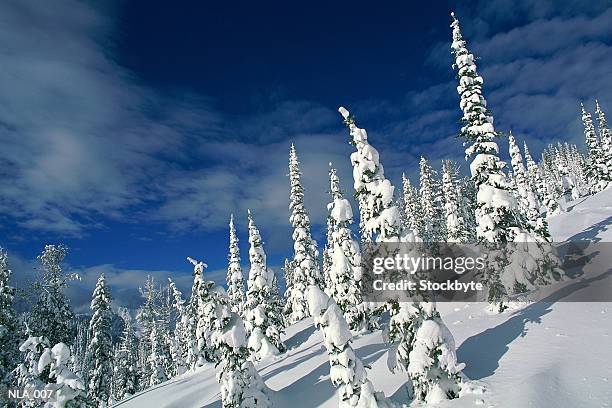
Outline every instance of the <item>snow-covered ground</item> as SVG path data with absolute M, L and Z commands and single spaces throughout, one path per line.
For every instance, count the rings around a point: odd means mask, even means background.
M 471 407 L 475 406 L 523 408 L 534 407 L 612 407 L 612 303 L 595 302 L 587 303 L 570 302 L 571 298 L 594 287 L 612 292 L 612 269 L 591 270 L 587 267 L 584 274 L 569 281 L 546 288 L 545 300 L 501 315 L 488 314 L 483 303 L 446 303 L 437 305 L 445 321 L 455 336 L 459 361 L 466 363 L 465 374 L 477 383 L 486 386 L 485 394 L 468 394 L 459 399 L 442 403 L 439 407 Z M 307 319 L 289 328 L 285 336 L 288 351 L 283 356 L 258 362 L 258 368 L 266 383 L 274 391 L 272 398 L 277 408 L 338 407 L 336 390 L 329 381 L 329 364 L 320 333 L 312 325 L 312 319 Z M 214 366 L 173 379 L 115 405 L 122 408 L 139 407 L 221 408 Z M 612 242 L 612 188 L 597 195 L 569 203 L 568 212 L 549 218 L 550 230 L 556 242 L 570 240 Z M 404 373 L 390 373 L 387 367 L 387 350 L 380 332 L 356 337 L 353 344 L 357 354 L 370 367 L 369 376 L 376 388 L 398 402 L 406 402 L 403 386 L 407 378 Z M 595 255 L 599 265 L 612 265 L 610 254 L 601 251 Z

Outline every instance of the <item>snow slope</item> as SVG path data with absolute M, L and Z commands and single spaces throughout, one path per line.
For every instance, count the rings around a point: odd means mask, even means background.
M 498 315 L 487 314 L 484 303 L 446 303 L 437 305 L 445 321 L 455 336 L 459 360 L 467 365 L 464 373 L 476 383 L 486 386 L 485 394 L 468 394 L 457 400 L 445 402 L 437 406 L 462 408 L 475 406 L 523 408 L 534 407 L 612 407 L 612 303 L 586 303 L 568 302 L 575 296 L 594 287 L 612 292 L 612 270 L 590 270 L 586 267 L 583 275 L 545 289 L 545 301 Z M 313 326 L 310 318 L 289 328 L 284 338 L 289 349 L 285 355 L 260 362 L 257 367 L 269 387 L 275 391 L 272 396 L 275 406 L 285 408 L 338 407 L 337 395 L 329 380 L 329 364 L 320 333 Z M 173 379 L 115 405 L 122 408 L 150 407 L 221 408 L 214 366 Z M 569 204 L 567 212 L 549 219 L 551 232 L 556 241 L 581 240 L 612 242 L 612 188 L 601 193 Z M 386 349 L 380 332 L 356 337 L 353 345 L 359 357 L 370 366 L 369 376 L 376 388 L 400 403 L 406 401 L 403 385 L 407 379 L 404 373 L 389 373 L 386 362 Z M 599 252 L 593 256 L 609 258 L 611 254 Z

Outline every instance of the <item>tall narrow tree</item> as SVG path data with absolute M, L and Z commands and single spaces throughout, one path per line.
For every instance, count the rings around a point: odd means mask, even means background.
M 583 104 L 581 104 L 582 114 L 582 119 L 584 127 L 585 140 L 589 151 L 587 167 L 587 175 L 592 181 L 591 192 L 596 193 L 606 188 L 612 181 L 612 175 L 609 171 L 605 156 L 607 154 L 602 151 L 602 144 L 597 135 L 592 118 L 591 113 L 586 111 Z
M 179 375 L 183 374 L 187 369 L 188 365 L 187 361 L 189 352 L 190 340 L 192 334 L 189 330 L 189 318 L 182 294 L 173 280 L 169 279 L 169 286 L 173 299 L 172 306 L 175 312 L 176 317 L 175 322 L 174 332 L 171 338 L 171 351 L 173 366 L 173 372 Z
M 513 231 L 517 226 L 514 209 L 516 203 L 507 179 L 503 171 L 505 164 L 498 158 L 499 148 L 494 140 L 498 135 L 493 126 L 493 118 L 488 110 L 482 90 L 483 78 L 477 74 L 474 55 L 469 53 L 459 27 L 459 22 L 452 13 L 453 21 L 451 25 L 453 41 L 451 47 L 455 57 L 454 67 L 458 69 L 459 86 L 456 88 L 460 96 L 460 106 L 463 112 L 461 135 L 470 146 L 466 149 L 466 160 L 472 159 L 470 166 L 472 178 L 478 191 L 476 204 L 477 238 L 482 242 L 503 245 L 514 240 Z M 508 295 L 500 275 L 509 263 L 503 248 L 495 259 L 495 264 L 486 269 L 484 280 L 488 288 L 488 301 L 495 303 L 500 302 Z
M 504 301 L 509 293 L 519 293 L 533 287 L 533 282 L 540 277 L 552 275 L 555 266 L 548 254 L 543 255 L 544 259 L 527 262 L 526 258 L 532 257 L 528 250 L 518 250 L 521 243 L 538 241 L 538 238 L 524 229 L 525 222 L 519 210 L 512 187 L 503 171 L 505 164 L 498 156 L 499 150 L 495 139 L 498 135 L 494 128 L 492 115 L 486 108 L 487 104 L 482 92 L 483 78 L 478 75 L 474 57 L 468 50 L 461 33 L 458 21 L 452 13 L 453 21 L 451 25 L 453 34 L 452 51 L 455 55 L 455 66 L 458 70 L 459 92 L 464 125 L 461 129 L 461 135 L 470 146 L 466 149 L 466 160 L 472 159 L 470 166 L 472 178 L 478 191 L 476 207 L 477 237 L 481 244 L 494 250 L 489 258 L 489 263 L 485 269 L 483 283 L 488 287 L 488 300 L 501 311 L 504 307 Z
M 331 264 L 329 272 L 330 284 L 326 292 L 333 297 L 344 316 L 351 330 L 364 330 L 367 317 L 362 298 L 360 283 L 362 276 L 362 264 L 361 253 L 358 242 L 354 239 L 350 227 L 353 215 L 350 203 L 344 198 L 340 187 L 336 169 L 331 168 L 329 173 L 330 177 L 330 193 L 333 200 L 328 204 L 329 216 L 332 220 L 332 229 L 330 251 Z
M 420 197 L 418 190 L 412 185 L 409 178 L 403 173 L 402 176 L 403 198 L 403 203 L 404 217 L 406 228 L 413 231 L 417 236 L 421 237 L 423 236 L 425 227 L 424 222 L 425 219 L 423 215 Z
M 243 308 L 246 300 L 244 285 L 244 280 L 242 271 L 240 254 L 236 232 L 234 224 L 234 219 L 233 214 L 230 216 L 229 231 L 229 243 L 228 266 L 226 281 L 227 281 L 228 291 L 227 293 L 231 301 L 233 311 L 242 316 L 244 312 Z
M 28 319 L 28 324 L 33 335 L 44 336 L 53 345 L 61 342 L 71 345 L 75 335 L 70 328 L 70 323 L 74 317 L 69 301 L 64 292 L 69 280 L 73 279 L 74 275 L 67 275 L 62 272 L 61 264 L 64 260 L 67 253 L 67 247 L 60 245 L 46 245 L 44 250 L 38 258 L 42 268 L 42 278 L 37 285 L 40 290 L 40 295 Z
M 124 324 L 124 328 L 121 337 L 120 343 L 115 352 L 115 361 L 113 377 L 114 387 L 115 393 L 114 397 L 115 401 L 120 401 L 138 392 L 139 388 L 139 378 L 136 363 L 136 339 L 132 319 L 128 311 L 124 308 L 120 313 Z
M 437 199 L 437 191 L 434 179 L 434 171 L 425 158 L 421 157 L 419 165 L 420 169 L 420 190 L 421 206 L 423 210 L 424 222 L 425 226 L 423 234 L 423 240 L 431 242 L 441 241 L 444 234 L 442 230 L 441 215 Z
M 542 203 L 543 201 L 544 190 L 545 190 L 540 169 L 535 161 L 531 155 L 525 140 L 524 145 L 525 158 L 527 165 L 527 179 L 533 191 L 535 192 L 539 202 Z
M 256 358 L 261 358 L 267 355 L 283 352 L 286 348 L 280 338 L 283 328 L 283 320 L 282 311 L 278 306 L 278 293 L 274 290 L 275 280 L 273 271 L 268 268 L 262 238 L 249 210 L 248 214 L 249 224 L 249 239 L 250 247 L 249 252 L 250 266 L 245 317 L 246 330 L 249 335 L 248 345 Z
M 607 182 L 606 188 L 612 186 L 612 132 L 608 126 L 604 111 L 601 108 L 598 100 L 596 100 L 596 111 L 598 126 L 600 146 L 601 146 L 601 152 L 602 172 Z
M 431 347 L 427 349 L 419 348 L 418 354 L 413 358 L 428 362 L 422 365 L 420 370 L 408 369 L 408 374 L 414 388 L 423 391 L 417 395 L 421 399 L 428 400 L 436 398 L 457 398 L 460 379 L 458 373 L 462 367 L 448 364 L 451 357 L 444 360 L 438 359 L 444 349 L 444 356 L 454 355 L 455 349 L 451 336 L 437 336 L 444 328 L 434 303 L 428 302 L 402 302 L 390 301 L 391 317 L 387 338 L 394 348 L 389 354 L 397 359 L 400 350 L 411 352 L 416 341 L 425 341 L 428 333 Z M 384 171 L 379 161 L 378 152 L 368 143 L 367 132 L 356 125 L 355 120 L 344 107 L 338 109 L 349 128 L 353 145 L 358 149 L 351 156 L 356 194 L 365 205 L 363 213 L 367 214 L 369 218 L 364 221 L 365 231 L 378 242 L 413 242 L 417 239 L 411 231 L 404 231 L 398 209 L 393 198 L 394 187 L 384 176 Z M 380 256 L 390 256 L 382 247 Z
M 466 242 L 467 238 L 465 235 L 465 222 L 459 210 L 459 200 L 457 194 L 457 186 L 453 174 L 452 163 L 448 160 L 444 161 L 442 166 L 443 170 L 443 179 L 444 209 L 446 224 L 447 242 Z
M 316 241 L 312 238 L 310 220 L 304 205 L 304 191 L 301 181 L 301 175 L 298 157 L 293 143 L 290 148 L 289 161 L 289 176 L 291 189 L 290 202 L 291 215 L 290 222 L 293 228 L 294 256 L 292 263 L 292 273 L 291 286 L 286 289 L 288 293 L 287 310 L 290 314 L 288 319 L 291 324 L 308 317 L 308 305 L 304 296 L 307 287 L 314 284 L 321 287 L 322 283 L 318 261 L 318 253 Z
M 509 151 L 511 159 L 511 163 L 515 177 L 519 207 L 526 217 L 529 224 L 530 229 L 544 240 L 550 240 L 550 234 L 548 230 L 548 225 L 545 219 L 541 217 L 539 212 L 540 204 L 535 193 L 527 180 L 527 173 L 525 168 L 520 150 L 512 133 L 510 131 L 509 138 Z
M 19 332 L 17 324 L 18 320 L 16 314 L 13 304 L 15 289 L 10 286 L 11 271 L 8 267 L 8 260 L 7 253 L 4 249 L 0 247 L 0 343 L 2 346 L 0 349 L 0 387 L 3 385 L 8 386 L 11 382 L 11 372 L 16 367 L 19 357 L 18 353 L 19 339 Z
M 111 298 L 110 291 L 106 284 L 104 273 L 99 278 L 95 287 L 91 303 L 92 317 L 90 321 L 89 331 L 91 340 L 89 346 L 88 351 L 90 366 L 88 393 L 89 397 L 97 406 L 102 408 L 107 406 L 111 397 L 111 382 L 113 370 L 112 365 L 113 352 L 111 326 L 112 321 Z

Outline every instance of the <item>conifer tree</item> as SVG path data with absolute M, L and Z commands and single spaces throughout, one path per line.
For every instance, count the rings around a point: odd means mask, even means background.
M 451 13 L 453 20 L 451 25 L 453 32 L 452 50 L 455 55 L 455 66 L 458 70 L 459 85 L 457 89 L 461 99 L 460 104 L 465 125 L 460 130 L 466 144 L 471 144 L 466 150 L 466 160 L 473 159 L 470 165 L 472 178 L 478 191 L 476 204 L 477 238 L 484 246 L 493 249 L 484 272 L 483 280 L 488 290 L 488 300 L 501 311 L 505 308 L 504 301 L 509 293 L 520 293 L 533 287 L 533 282 L 558 272 L 552 255 L 543 249 L 541 239 L 523 228 L 525 221 L 517 207 L 512 188 L 503 172 L 505 165 L 498 157 L 499 150 L 494 138 L 499 135 L 494 129 L 492 116 L 486 107 L 486 101 L 482 92 L 483 78 L 477 74 L 474 56 L 467 49 L 461 33 L 458 20 Z M 525 242 L 537 242 L 537 255 L 531 255 L 525 247 Z
M 323 289 L 327 294 L 331 296 L 331 292 L 333 284 L 331 280 L 331 270 L 333 262 L 333 244 L 334 220 L 329 213 L 327 219 L 327 227 L 326 240 L 325 247 L 323 253 L 323 258 L 322 269 L 324 281 L 324 285 Z M 332 194 L 331 191 L 328 193 Z M 331 168 L 331 162 L 330 165 Z
M 542 204 L 543 200 L 544 192 L 545 188 L 544 186 L 540 169 L 532 157 L 529 151 L 526 141 L 525 140 L 524 145 L 525 158 L 527 165 L 527 180 L 530 184 L 532 191 L 536 192 L 536 197 L 538 198 L 538 202 Z
M 73 358 L 73 366 L 76 373 L 83 378 L 85 384 L 87 384 L 89 368 L 87 360 L 88 350 L 88 346 L 90 342 L 89 335 L 89 324 L 82 319 L 78 319 L 76 325 L 76 334 L 74 342 L 72 358 Z
M 384 176 L 384 172 L 377 152 L 368 142 L 366 131 L 356 126 L 354 119 L 346 109 L 342 107 L 339 110 L 350 130 L 354 145 L 358 150 L 350 156 L 354 167 L 354 178 L 357 197 L 362 196 L 363 203 L 368 205 L 363 212 L 371 217 L 364 222 L 366 232 L 378 242 L 415 242 L 415 235 L 410 231 L 403 231 L 398 210 L 393 199 L 393 186 Z M 431 327 L 441 321 L 434 304 L 430 302 L 396 302 L 390 302 L 391 312 L 391 322 L 389 326 L 387 339 L 396 350 L 411 351 L 418 333 L 425 338 L 425 327 Z M 434 345 L 428 354 L 427 364 L 422 365 L 422 370 L 408 370 L 408 374 L 415 389 L 423 389 L 427 392 L 419 394 L 419 398 L 427 400 L 441 397 L 439 390 L 447 391 L 445 395 L 449 399 L 459 395 L 453 391 L 459 387 L 460 376 L 446 376 L 443 385 L 430 387 L 430 378 L 437 379 L 450 367 L 446 364 L 451 360 L 441 360 L 434 358 L 442 350 L 446 350 L 445 356 L 455 352 L 454 345 L 448 336 L 440 337 L 432 330 L 430 344 Z M 433 380 L 433 384 L 442 384 L 442 381 Z M 415 309 L 420 313 L 410 313 Z M 390 255 L 382 252 L 380 256 Z M 391 350 L 390 354 L 397 355 Z M 426 353 L 422 352 L 419 357 Z
M 67 297 L 63 292 L 69 280 L 73 279 L 76 275 L 66 275 L 62 273 L 61 265 L 67 253 L 67 247 L 60 245 L 47 245 L 38 259 L 42 267 L 42 279 L 37 285 L 40 290 L 40 295 L 29 316 L 28 323 L 32 334 L 45 337 L 51 344 L 63 343 L 71 344 L 74 337 L 69 325 L 74 317 Z
M 456 187 L 456 195 L 459 200 L 459 212 L 464 222 L 463 224 L 464 228 L 462 235 L 466 238 L 465 242 L 473 243 L 476 239 L 476 226 L 477 226 L 475 217 L 476 197 L 476 189 L 471 177 L 467 176 L 460 179 Z
M 440 208 L 439 207 L 438 192 L 435 183 L 434 171 L 425 158 L 421 157 L 419 165 L 420 169 L 420 192 L 421 204 L 423 211 L 425 229 L 424 227 L 423 238 L 424 241 L 433 242 L 441 242 L 445 234 L 443 230 Z
M 351 204 L 344 198 L 340 187 L 336 169 L 330 168 L 330 193 L 333 200 L 328 204 L 329 216 L 331 220 L 332 229 L 330 251 L 331 265 L 329 270 L 330 284 L 325 293 L 333 297 L 344 316 L 351 330 L 360 330 L 365 328 L 366 312 L 363 304 L 360 284 L 362 276 L 362 264 L 361 253 L 358 242 L 354 238 L 349 225 L 353 223 Z
M 539 208 L 540 206 L 536 195 L 527 180 L 525 168 L 520 150 L 516 143 L 514 136 L 510 131 L 509 138 L 509 151 L 511 159 L 511 164 L 514 172 L 519 206 L 526 218 L 531 230 L 541 238 L 547 241 L 550 240 L 550 234 L 548 230 L 548 225 L 545 219 L 540 216 Z
M 172 306 L 176 315 L 176 321 L 173 334 L 170 340 L 170 348 L 173 365 L 173 372 L 177 375 L 181 375 L 186 371 L 188 366 L 187 362 L 190 344 L 190 338 L 192 334 L 189 330 L 189 318 L 185 304 L 180 291 L 173 280 L 169 279 L 169 288 L 172 294 L 173 298 Z
M 360 207 L 362 238 L 369 242 L 375 237 L 378 242 L 415 242 L 415 234 L 412 230 L 404 229 L 401 223 L 401 218 L 399 210 L 393 197 L 394 193 L 394 187 L 384 175 L 384 169 L 379 160 L 378 151 L 368 143 L 366 130 L 356 126 L 354 119 L 344 107 L 340 107 L 339 111 L 344 118 L 344 122 L 349 128 L 352 139 L 351 144 L 358 150 L 351 154 L 351 161 L 353 168 L 355 195 Z
M 162 332 L 159 328 L 159 326 L 156 321 L 152 326 L 149 334 L 150 340 L 151 351 L 148 357 L 148 363 L 149 367 L 148 372 L 149 375 L 148 382 L 149 387 L 162 383 L 168 379 L 167 371 L 167 367 L 170 366 L 169 357 L 164 348 L 164 340 Z
M 196 368 L 201 366 L 208 362 L 214 362 L 214 357 L 210 345 L 210 328 L 209 324 L 210 318 L 210 311 L 206 306 L 210 300 L 211 292 L 215 287 L 214 283 L 206 280 L 203 276 L 205 270 L 208 266 L 203 262 L 195 260 L 191 258 L 187 258 L 190 263 L 194 266 L 194 283 L 192 289 L 192 299 L 190 307 L 192 308 L 192 316 L 190 316 L 190 327 L 191 333 L 195 333 L 194 339 L 189 356 L 190 368 Z
M 142 371 L 143 378 L 150 379 L 149 366 L 150 368 L 149 359 L 152 350 L 151 339 L 151 332 L 156 321 L 158 313 L 158 307 L 159 295 L 155 287 L 155 283 L 152 276 L 148 274 L 144 287 L 139 288 L 141 296 L 144 298 L 144 302 L 138 311 L 136 317 L 141 329 L 141 334 L 140 349 L 142 361 Z
M 278 292 L 274 289 L 275 283 L 274 272 L 267 267 L 266 257 L 260 233 L 254 222 L 250 209 L 248 213 L 249 225 L 249 241 L 250 245 L 249 254 L 250 266 L 245 317 L 245 325 L 249 336 L 248 345 L 255 358 L 259 358 L 284 352 L 286 348 L 280 338 L 283 328 L 283 320 L 282 311 L 279 305 Z
M 585 110 L 584 105 L 581 103 L 582 115 L 582 119 L 584 127 L 585 139 L 589 152 L 587 167 L 587 175 L 592 181 L 591 192 L 596 193 L 605 189 L 612 180 L 612 175 L 609 171 L 608 164 L 606 161 L 605 154 L 602 150 L 602 144 L 597 136 L 591 114 Z
M 558 184 L 554 174 L 554 171 L 551 167 L 550 163 L 545 154 L 543 154 L 541 164 L 541 174 L 543 185 L 543 204 L 546 209 L 547 217 L 561 213 L 561 209 L 557 201 L 560 194 L 558 190 Z
M 368 379 L 364 365 L 356 355 L 351 345 L 352 337 L 349 326 L 335 301 L 313 284 L 308 290 L 307 295 L 309 302 L 310 313 L 313 317 L 315 325 L 322 331 L 325 346 L 328 352 L 330 365 L 330 378 L 334 386 L 338 388 L 339 398 L 339 407 L 388 408 L 396 406 L 386 399 L 383 393 L 375 392 L 372 384 Z
M 27 340 L 20 345 L 19 350 L 22 354 L 22 359 L 20 363 L 13 372 L 13 376 L 19 389 L 43 389 L 46 381 L 41 378 L 42 370 L 39 370 L 38 365 L 39 360 L 44 351 L 49 347 L 48 340 L 41 336 L 32 336 L 29 329 L 26 324 L 26 332 Z M 39 407 L 39 402 L 33 399 L 24 399 L 19 403 L 21 408 Z
M 243 310 L 246 300 L 243 275 L 241 265 L 240 253 L 238 244 L 238 240 L 234 224 L 233 213 L 230 218 L 229 230 L 229 246 L 227 279 L 228 291 L 228 295 L 232 303 L 232 307 L 235 312 L 242 316 L 244 311 Z
M 136 357 L 135 353 L 136 347 L 136 339 L 132 319 L 127 310 L 123 309 L 120 314 L 124 323 L 124 328 L 121 337 L 120 343 L 115 352 L 115 361 L 113 374 L 114 392 L 114 397 L 115 401 L 120 401 L 138 392 L 139 388 L 138 384 L 139 380 Z
M 110 291 L 106 284 L 104 273 L 99 278 L 93 293 L 91 304 L 91 309 L 93 313 L 89 326 L 90 338 L 91 339 L 88 350 L 88 359 L 90 363 L 88 394 L 91 400 L 97 407 L 107 407 L 111 396 L 112 362 L 113 352 L 112 347 L 111 328 L 112 316 Z
M 472 178 L 478 191 L 476 207 L 477 239 L 482 242 L 504 245 L 514 240 L 513 232 L 517 225 L 513 209 L 516 204 L 512 194 L 511 187 L 503 171 L 505 164 L 498 157 L 499 150 L 494 138 L 498 136 L 493 125 L 493 118 L 487 109 L 486 101 L 482 93 L 483 78 L 477 74 L 474 56 L 467 49 L 461 33 L 458 20 L 451 13 L 453 20 L 451 25 L 453 32 L 453 41 L 451 47 L 455 57 L 455 66 L 458 70 L 459 85 L 457 89 L 461 99 L 460 106 L 463 112 L 462 120 L 465 124 L 461 129 L 461 135 L 465 140 L 465 144 L 471 144 L 466 150 L 466 160 L 473 159 L 470 167 Z M 488 300 L 493 303 L 501 302 L 506 297 L 507 292 L 500 276 L 509 263 L 505 248 L 501 248 L 498 254 L 486 270 L 484 279 L 488 289 Z
M 11 383 L 11 372 L 16 367 L 19 358 L 18 351 L 19 332 L 17 324 L 18 322 L 16 313 L 13 304 L 15 289 L 10 286 L 11 271 L 8 266 L 7 252 L 0 246 L 0 346 L 0 383 L 0 387 L 7 386 Z
M 93 402 L 87 399 L 84 394 L 85 387 L 81 378 L 70 370 L 68 366 L 70 359 L 70 349 L 65 343 L 59 343 L 50 348 L 46 348 L 40 357 L 38 364 L 38 369 L 41 373 L 44 370 L 49 369 L 49 381 L 44 388 L 52 393 L 52 399 L 45 404 L 45 408 L 83 408 L 92 406 Z
M 293 228 L 294 256 L 292 263 L 292 273 L 291 286 L 286 289 L 288 293 L 287 310 L 290 314 L 288 319 L 290 323 L 295 323 L 308 316 L 308 307 L 304 295 L 307 287 L 312 284 L 322 286 L 322 278 L 319 270 L 317 245 L 311 234 L 310 220 L 304 205 L 304 191 L 301 182 L 298 157 L 293 143 L 290 148 L 289 163 L 289 175 L 291 188 L 290 203 L 291 214 L 290 221 Z
M 442 190 L 444 195 L 444 209 L 446 220 L 446 224 L 447 242 L 466 242 L 467 238 L 464 233 L 465 229 L 464 220 L 460 213 L 457 192 L 457 187 L 453 175 L 452 163 L 448 160 L 444 161 L 442 166 L 443 170 L 443 186 Z
M 452 335 L 442 320 L 433 303 L 404 304 L 399 313 L 392 316 L 386 336 L 390 339 L 403 338 L 409 339 L 402 342 L 395 342 L 394 349 L 390 351 L 388 365 L 392 371 L 399 370 L 407 372 L 411 379 L 411 392 L 416 399 L 431 403 L 436 403 L 446 399 L 458 398 L 461 385 L 460 373 L 466 365 L 457 363 L 454 340 Z
M 608 126 L 604 111 L 601 108 L 597 99 L 596 102 L 596 111 L 598 126 L 600 146 L 601 152 L 602 172 L 604 175 L 607 182 L 606 188 L 612 186 L 612 132 Z
M 202 279 L 200 286 L 208 289 L 206 298 L 201 298 L 200 307 L 201 311 L 200 318 L 202 322 L 200 327 L 206 327 L 208 347 L 211 358 L 219 369 L 217 376 L 221 390 L 221 400 L 223 408 L 267 408 L 272 406 L 268 396 L 268 390 L 251 361 L 248 360 L 247 337 L 243 321 L 239 315 L 232 311 L 231 302 L 224 290 L 217 286 L 213 282 Z M 202 269 L 196 274 L 200 275 L 205 267 L 204 263 L 188 258 L 195 268 Z
M 171 378 L 179 374 L 175 368 L 180 365 L 180 362 L 175 363 L 173 359 L 174 352 L 178 348 L 175 341 L 175 337 L 173 331 L 173 295 L 169 286 L 168 286 L 161 289 L 162 302 L 159 307 L 158 316 L 156 323 L 161 340 L 161 350 L 164 357 L 164 370 L 167 378 Z
M 409 178 L 403 173 L 402 175 L 403 197 L 403 203 L 404 217 L 406 225 L 406 228 L 412 230 L 419 237 L 423 236 L 425 227 L 424 223 L 424 219 L 419 192 L 417 190 L 411 183 Z

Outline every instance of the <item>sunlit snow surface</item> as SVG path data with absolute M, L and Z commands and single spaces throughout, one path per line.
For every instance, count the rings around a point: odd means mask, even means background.
M 612 303 L 587 303 L 565 302 L 579 291 L 588 289 L 587 285 L 607 285 L 612 289 L 612 274 L 600 271 L 586 271 L 583 276 L 545 289 L 547 302 L 540 302 L 500 315 L 488 314 L 483 303 L 442 303 L 437 306 L 456 341 L 459 361 L 466 363 L 465 374 L 477 383 L 486 386 L 485 394 L 465 394 L 460 399 L 441 403 L 437 407 L 506 407 L 517 408 L 540 407 L 612 407 Z M 312 319 L 307 319 L 289 328 L 285 336 L 288 353 L 258 362 L 258 369 L 273 393 L 272 398 L 277 408 L 338 407 L 336 392 L 329 380 L 329 364 L 320 333 L 312 325 Z M 194 373 L 189 373 L 141 393 L 116 405 L 123 408 L 133 407 L 220 408 L 219 390 L 213 365 Z M 593 240 L 612 243 L 612 188 L 593 196 L 577 200 L 568 206 L 569 212 L 549 218 L 550 229 L 555 241 L 572 240 Z M 404 373 L 391 374 L 388 369 L 386 349 L 380 332 L 356 337 L 353 344 L 356 352 L 366 365 L 370 365 L 369 376 L 375 387 L 397 402 L 407 402 L 403 387 L 406 377 Z M 424 406 L 417 402 L 411 406 Z

